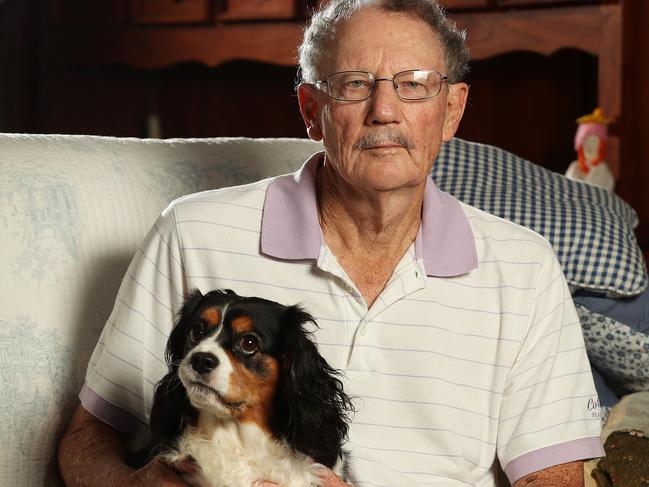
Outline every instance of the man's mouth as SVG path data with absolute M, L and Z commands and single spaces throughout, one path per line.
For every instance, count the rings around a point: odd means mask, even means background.
M 403 148 L 403 146 L 399 144 L 381 144 L 379 145 L 374 145 L 367 148 L 367 150 L 386 149 L 390 149 Z

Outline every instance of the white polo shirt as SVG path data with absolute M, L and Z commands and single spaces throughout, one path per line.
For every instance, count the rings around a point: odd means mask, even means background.
M 84 408 L 120 430 L 131 433 L 148 421 L 154 386 L 165 373 L 164 348 L 185 292 L 195 287 L 204 292 L 225 287 L 247 296 L 256 295 L 289 305 L 301 304 L 320 324 L 315 334 L 320 351 L 332 366 L 345 371 L 345 389 L 357 406 L 349 436 L 353 472 L 359 486 L 494 486 L 494 460 L 498 457 L 512 483 L 528 473 L 561 463 L 603 455 L 598 404 L 579 322 L 560 267 L 549 243 L 534 232 L 464 204 L 437 189 L 431 180 L 426 187 L 420 231 L 375 303 L 369 308 L 324 242 L 316 208 L 315 179 L 323 153 L 314 155 L 297 173 L 243 186 L 199 193 L 175 200 L 164 212 L 136 254 L 123 281 L 114 308 L 91 359 L 81 397 Z

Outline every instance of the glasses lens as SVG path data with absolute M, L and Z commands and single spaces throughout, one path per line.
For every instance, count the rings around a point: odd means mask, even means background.
M 333 74 L 326 78 L 329 91 L 329 95 L 338 100 L 353 101 L 357 101 L 364 100 L 370 97 L 373 89 L 374 78 L 370 73 L 364 72 L 348 71 L 350 72 L 342 72 Z
M 431 70 L 412 70 L 399 73 L 394 79 L 394 83 L 398 94 L 402 99 L 411 100 L 415 100 L 428 98 L 436 96 L 441 89 L 442 79 L 441 75 L 435 71 Z

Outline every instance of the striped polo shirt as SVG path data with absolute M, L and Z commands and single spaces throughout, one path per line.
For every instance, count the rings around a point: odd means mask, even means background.
M 92 356 L 80 397 L 84 408 L 122 431 L 132 433 L 148 422 L 154 387 L 166 372 L 163 350 L 185 293 L 194 287 L 206 291 L 227 287 L 244 296 L 259 296 L 289 305 L 299 304 L 315 317 L 319 326 L 314 332 L 320 352 L 332 366 L 345 371 L 344 386 L 356 405 L 349 437 L 352 471 L 358 486 L 494 486 L 497 457 L 512 483 L 528 473 L 561 463 L 603 455 L 598 404 L 579 323 L 561 268 L 548 242 L 530 230 L 461 203 L 428 181 L 424 198 L 421 229 L 374 304 L 369 309 L 359 291 L 324 242 L 316 207 L 315 180 L 323 154 L 313 155 L 298 172 L 249 185 L 204 192 L 177 199 L 162 214 L 132 260 L 118 294 L 114 308 Z

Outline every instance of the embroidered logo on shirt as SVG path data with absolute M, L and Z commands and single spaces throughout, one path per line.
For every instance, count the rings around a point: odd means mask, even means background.
M 594 397 L 589 398 L 587 404 L 587 411 L 591 418 L 601 418 L 602 414 L 601 410 L 600 401 L 597 396 L 592 396 Z

